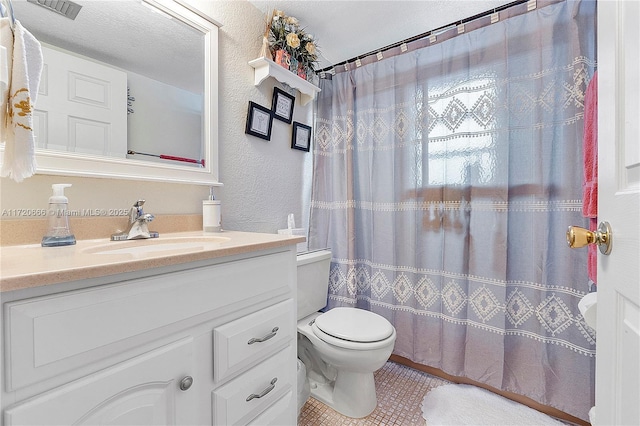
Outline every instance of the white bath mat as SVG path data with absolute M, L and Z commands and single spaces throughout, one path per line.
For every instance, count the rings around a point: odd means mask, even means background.
M 427 426 L 500 425 L 534 425 L 539 426 L 548 425 L 560 426 L 564 424 L 546 415 L 526 406 L 502 397 L 486 390 L 472 385 L 454 384 L 448 384 L 440 386 L 429 391 L 424 398 L 422 408 L 423 417 L 426 421 Z

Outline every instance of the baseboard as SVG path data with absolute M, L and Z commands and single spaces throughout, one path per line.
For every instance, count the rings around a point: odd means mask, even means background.
M 590 423 L 559 410 L 539 403 L 530 398 L 510 392 L 500 390 L 479 382 L 474 381 L 464 377 L 452 376 L 439 369 L 414 362 L 398 355 L 392 354 L 389 360 L 426 373 L 458 384 L 469 384 L 483 388 L 499 395 L 527 406 L 557 419 L 563 422 L 569 423 L 581 426 L 590 426 Z

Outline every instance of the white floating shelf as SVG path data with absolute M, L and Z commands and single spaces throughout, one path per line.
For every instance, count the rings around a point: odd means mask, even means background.
M 280 82 L 286 84 L 300 92 L 301 98 L 301 104 L 304 105 L 316 98 L 316 94 L 321 90 L 318 87 L 300 77 L 296 74 L 275 63 L 275 62 L 264 57 L 260 57 L 249 62 L 249 65 L 253 67 L 255 71 L 255 81 L 254 85 L 257 86 L 263 82 L 269 76 L 273 77 Z

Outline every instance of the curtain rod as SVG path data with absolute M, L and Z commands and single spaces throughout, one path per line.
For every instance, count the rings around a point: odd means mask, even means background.
M 392 49 L 401 46 L 406 43 L 416 41 L 455 27 L 479 19 L 524 3 L 529 3 L 528 10 L 532 10 L 536 8 L 536 0 L 517 0 L 478 14 L 437 28 L 406 39 L 366 53 L 358 56 L 327 67 L 323 69 L 316 71 L 316 74 L 327 72 L 339 66 L 356 61 L 360 58 L 362 58 Z

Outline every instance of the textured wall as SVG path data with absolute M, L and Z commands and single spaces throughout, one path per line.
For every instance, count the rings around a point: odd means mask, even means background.
M 190 0 L 208 12 L 224 26 L 220 30 L 220 133 L 220 178 L 225 186 L 217 191 L 222 201 L 223 226 L 228 229 L 267 232 L 274 232 L 279 228 L 286 228 L 286 214 L 294 213 L 299 224 L 303 213 L 304 184 L 310 180 L 311 153 L 290 149 L 292 126 L 274 119 L 271 140 L 267 141 L 244 134 L 248 102 L 253 101 L 270 109 L 274 84 L 284 87 L 272 78 L 267 79 L 258 87 L 253 86 L 254 70 L 247 63 L 259 55 L 264 30 L 265 16 L 247 1 L 222 1 Z M 312 103 L 301 107 L 299 95 L 297 91 L 293 120 L 312 125 Z
M 253 69 L 247 63 L 258 56 L 264 25 L 264 15 L 247 1 L 224 1 L 190 0 L 224 26 L 220 29 L 219 76 L 219 137 L 220 179 L 224 186 L 216 189 L 216 197 L 222 200 L 223 226 L 227 229 L 264 232 L 273 232 L 286 226 L 287 213 L 294 213 L 299 224 L 307 206 L 305 193 L 310 181 L 311 154 L 290 149 L 291 125 L 274 120 L 271 142 L 243 134 L 249 100 L 270 108 L 273 86 L 280 83 L 268 78 L 259 88 L 253 86 Z M 19 184 L 5 178 L 1 179 L 0 205 L 1 209 L 46 208 L 52 183 L 70 182 L 74 185 L 66 191 L 73 208 L 111 208 L 128 207 L 139 197 L 146 198 L 148 211 L 157 214 L 185 214 L 202 213 L 201 201 L 208 195 L 208 188 L 194 185 L 143 182 L 107 179 L 75 178 L 42 175 L 30 178 Z M 302 108 L 297 95 L 294 116 L 295 121 L 311 124 L 312 114 L 311 103 Z

